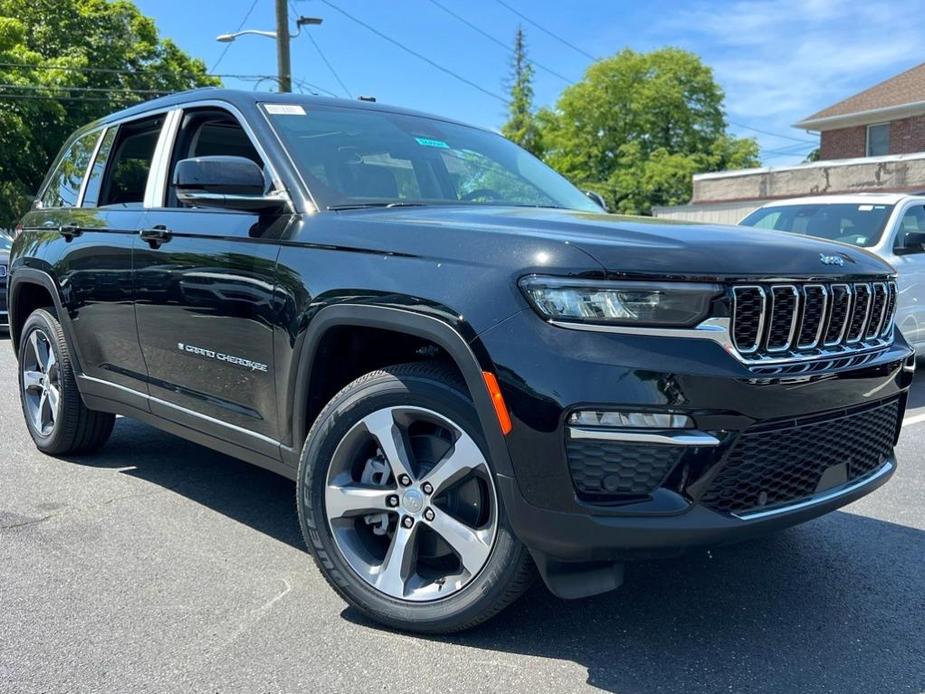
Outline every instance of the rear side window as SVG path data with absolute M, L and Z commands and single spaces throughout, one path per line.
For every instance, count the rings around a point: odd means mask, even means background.
M 115 137 L 102 181 L 98 203 L 99 207 L 108 206 L 139 207 L 143 205 L 146 187 L 155 149 L 164 117 L 160 115 L 156 117 L 121 125 Z
M 43 208 L 53 208 L 72 207 L 76 205 L 83 179 L 87 171 L 100 131 L 95 131 L 79 138 L 72 143 L 61 158 L 49 181 L 47 186 L 41 197 L 40 201 Z
M 102 182 L 103 178 L 117 132 L 117 128 L 109 128 L 105 133 L 99 147 L 98 152 L 91 169 L 86 183 L 82 207 L 94 207 L 98 205 Z

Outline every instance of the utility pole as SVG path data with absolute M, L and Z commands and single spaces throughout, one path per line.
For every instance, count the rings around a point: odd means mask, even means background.
M 276 0 L 276 30 L 279 84 L 279 92 L 292 92 L 291 72 L 290 39 L 287 0 Z

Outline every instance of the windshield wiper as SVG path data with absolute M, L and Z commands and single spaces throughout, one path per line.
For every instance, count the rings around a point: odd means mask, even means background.
M 410 207 L 417 207 L 426 206 L 428 203 L 416 202 L 410 202 L 396 201 L 387 203 L 381 202 L 356 203 L 328 206 L 326 209 L 330 211 L 340 211 L 358 209 L 381 208 Z

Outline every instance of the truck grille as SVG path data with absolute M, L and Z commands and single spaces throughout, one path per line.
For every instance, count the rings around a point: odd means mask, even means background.
M 892 451 L 899 423 L 899 402 L 894 400 L 887 403 L 804 422 L 797 421 L 774 425 L 763 425 L 744 432 L 730 450 L 725 464 L 700 499 L 703 504 L 717 511 L 729 513 L 742 513 L 761 508 L 797 502 L 814 494 L 824 473 L 833 466 L 845 465 L 842 477 L 846 483 L 865 477 L 879 468 Z
M 731 336 L 736 350 L 748 361 L 756 363 L 821 356 L 841 355 L 886 345 L 892 335 L 896 298 L 895 284 L 891 281 L 867 282 L 796 283 L 734 286 Z

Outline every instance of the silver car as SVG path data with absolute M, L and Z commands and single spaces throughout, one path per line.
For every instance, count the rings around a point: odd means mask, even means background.
M 896 323 L 919 356 L 925 356 L 925 195 L 877 193 L 847 195 L 834 195 L 796 198 L 768 203 L 746 216 L 739 224 L 760 229 L 773 229 L 814 236 L 863 248 L 883 258 L 897 270 L 898 301 Z

